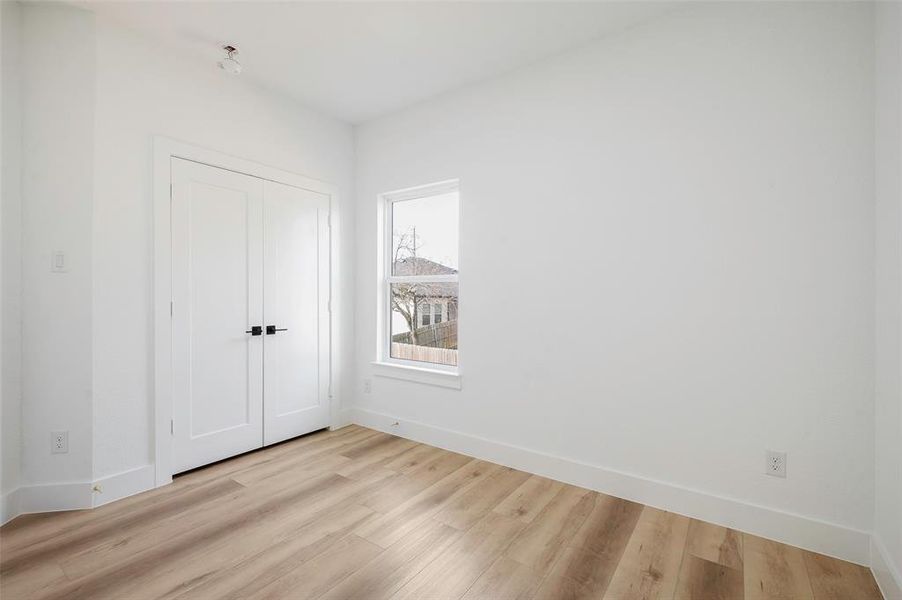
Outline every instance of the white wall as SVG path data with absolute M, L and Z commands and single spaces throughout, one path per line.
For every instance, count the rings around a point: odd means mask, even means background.
M 160 134 L 335 184 L 344 198 L 333 221 L 333 232 L 341 241 L 341 252 L 334 258 L 339 280 L 335 345 L 341 359 L 336 365 L 335 402 L 341 402 L 341 378 L 351 361 L 352 307 L 340 303 L 353 286 L 351 246 L 353 235 L 353 128 L 256 87 L 247 79 L 227 77 L 212 63 L 197 62 L 156 47 L 136 33 L 69 5 L 31 3 L 22 6 L 21 44 L 23 161 L 21 239 L 15 230 L 14 195 L 7 195 L 6 169 L 15 170 L 15 161 L 4 154 L 4 272 L 4 409 L 3 462 L 18 462 L 8 447 L 19 443 L 14 419 L 6 420 L 7 387 L 16 388 L 5 350 L 16 348 L 15 319 L 14 287 L 6 284 L 16 271 L 6 266 L 15 256 L 7 251 L 22 239 L 22 481 L 4 478 L 4 486 L 21 485 L 19 496 L 26 509 L 70 508 L 104 501 L 90 498 L 90 482 L 102 479 L 116 494 L 134 492 L 152 460 L 152 136 Z M 69 430 L 70 453 L 50 454 L 50 431 Z M 50 273 L 50 254 L 57 249 L 68 253 L 69 273 Z M 6 78 L 7 42 L 14 43 L 4 26 L 4 84 Z M 4 111 L 4 140 L 15 131 L 7 128 Z M 122 479 L 106 478 L 128 472 Z
M 875 549 L 875 571 L 887 598 L 902 598 L 902 350 L 900 346 L 902 330 L 902 196 L 902 7 L 897 3 L 881 3 L 876 10 L 876 220 L 877 227 L 876 264 L 877 273 L 876 322 L 876 426 Z M 896 597 L 889 592 L 894 584 Z
M 21 118 L 19 48 L 21 13 L 18 3 L 5 2 L 0 4 L 0 58 L 2 62 L 2 77 L 0 93 L 0 164 L 0 195 L 2 199 L 0 206 L 0 266 L 2 289 L 0 297 L 0 371 L 2 378 L 0 389 L 0 523 L 5 520 L 9 510 L 7 505 L 12 499 L 9 495 L 18 485 L 20 466 L 19 444 L 21 439 L 20 366 L 21 345 L 20 336 L 20 242 L 19 227 L 21 223 L 20 187 L 21 183 Z
M 342 297 L 356 299 L 339 310 L 340 382 L 361 416 L 383 414 L 439 430 L 454 431 L 744 505 L 803 517 L 843 531 L 869 531 L 874 523 L 889 557 L 900 558 L 899 382 L 899 336 L 873 332 L 898 326 L 899 273 L 898 168 L 899 148 L 878 135 L 878 227 L 874 211 L 874 113 L 898 129 L 898 87 L 874 88 L 874 7 L 861 4 L 694 5 L 589 47 L 359 127 L 355 202 L 343 202 L 336 216 L 343 246 L 337 259 Z M 15 95 L 7 86 L 12 40 L 7 15 L 19 6 L 3 2 L 3 428 L 1 492 L 23 485 L 96 480 L 150 464 L 152 424 L 151 139 L 157 133 L 335 183 L 346 200 L 354 193 L 352 128 L 148 43 L 137 34 L 75 8 L 31 3 L 21 9 L 22 204 L 18 203 L 15 160 Z M 375 346 L 377 193 L 459 176 L 464 210 L 462 223 L 461 392 L 377 377 L 370 395 L 361 394 Z M 789 479 L 779 480 L 762 475 L 765 447 L 789 451 Z M 890 82 L 899 57 L 878 41 L 879 81 Z M 70 429 L 70 455 L 49 454 L 49 431 Z M 68 252 L 70 273 L 49 273 L 50 251 Z M 19 293 L 23 305 L 21 389 L 17 379 Z M 877 368 L 877 441 L 874 446 L 874 364 Z M 22 442 L 15 423 L 22 397 Z M 22 477 L 13 468 L 21 442 Z M 79 69 L 60 69 L 61 55 Z
M 91 230 L 93 183 L 94 23 L 90 13 L 58 5 L 31 4 L 23 7 L 22 56 L 23 89 L 22 264 L 22 370 L 23 428 L 22 483 L 90 481 L 92 474 L 92 431 L 91 338 L 92 301 Z M 50 431 L 69 430 L 69 454 L 50 454 Z M 50 272 L 50 256 L 55 249 L 67 252 L 70 271 L 62 274 Z M 63 56 L 66 63 L 78 68 L 60 68 Z
M 96 43 L 97 69 L 94 144 L 93 292 L 94 388 L 94 474 L 96 479 L 152 463 L 152 234 L 152 135 L 163 135 L 335 184 L 347 200 L 342 204 L 333 225 L 343 240 L 342 254 L 336 257 L 341 284 L 348 295 L 352 281 L 349 263 L 353 226 L 352 199 L 353 132 L 350 126 L 316 114 L 296 104 L 249 85 L 246 79 L 229 77 L 211 63 L 195 62 L 156 46 L 116 24 L 98 20 Z M 350 364 L 350 347 L 344 337 L 350 335 L 352 311 L 339 308 L 341 330 L 336 339 Z
M 806 524 L 842 537 L 848 529 L 858 547 L 842 548 L 833 539 L 790 541 L 864 561 L 873 512 L 874 404 L 873 6 L 861 4 L 724 3 L 691 6 L 575 52 L 364 125 L 358 130 L 357 374 L 369 377 L 375 346 L 377 193 L 452 178 L 461 178 L 461 391 L 377 377 L 369 395 L 356 385 L 357 415 L 377 413 L 465 434 L 735 501 L 737 514 L 752 505 L 807 518 Z M 788 451 L 788 479 L 763 474 L 766 448 Z M 701 515 L 728 522 L 730 515 Z

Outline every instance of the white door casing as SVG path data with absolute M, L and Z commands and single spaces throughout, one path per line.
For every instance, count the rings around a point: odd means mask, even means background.
M 329 426 L 330 421 L 329 388 L 329 357 L 330 337 L 329 292 L 330 274 L 329 197 L 323 194 L 267 180 L 264 185 L 264 315 L 267 332 L 264 343 L 264 444 L 267 445 Z M 269 334 L 272 327 L 278 330 Z

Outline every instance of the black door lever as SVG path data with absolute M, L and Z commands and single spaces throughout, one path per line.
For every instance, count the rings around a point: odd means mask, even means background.
M 273 335 L 277 332 L 282 331 L 287 331 L 287 328 L 278 328 L 277 329 L 275 325 L 267 325 L 266 328 L 266 334 L 269 335 Z
M 252 326 L 251 329 L 246 331 L 246 333 L 250 333 L 253 336 L 258 336 L 262 335 L 262 326 Z

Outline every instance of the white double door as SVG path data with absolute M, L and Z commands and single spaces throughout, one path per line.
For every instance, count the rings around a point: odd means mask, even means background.
M 173 472 L 177 473 L 329 426 L 329 200 L 322 194 L 181 159 L 172 158 L 171 229 L 172 250 Z

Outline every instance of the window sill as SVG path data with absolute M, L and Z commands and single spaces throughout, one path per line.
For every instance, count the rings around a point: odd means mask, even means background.
M 374 376 L 391 378 L 453 389 L 461 390 L 461 379 L 459 373 L 435 369 L 378 361 L 372 361 L 373 371 Z

